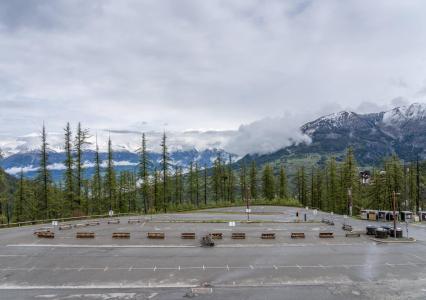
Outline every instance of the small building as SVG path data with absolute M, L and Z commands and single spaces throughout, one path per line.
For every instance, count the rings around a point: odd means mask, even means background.
M 377 220 L 377 210 L 365 209 L 361 210 L 360 211 L 360 218 L 363 220 Z
M 387 211 L 386 214 L 386 221 L 393 221 L 394 219 L 394 215 L 393 211 Z M 396 210 L 395 215 L 396 220 L 398 220 L 399 216 L 399 212 L 397 211 Z
M 378 211 L 378 220 L 381 221 L 386 221 L 386 214 L 389 212 L 387 211 Z
M 378 211 L 376 210 L 369 210 L 367 214 L 368 218 L 368 220 L 373 221 L 377 221 L 378 213 Z

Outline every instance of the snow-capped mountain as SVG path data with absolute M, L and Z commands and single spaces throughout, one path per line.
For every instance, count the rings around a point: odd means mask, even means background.
M 235 135 L 235 131 L 186 131 L 184 132 L 167 132 L 167 144 L 170 152 L 181 151 L 187 151 L 195 149 L 203 150 L 208 149 L 222 149 L 224 144 Z M 113 150 L 120 151 L 137 152 L 141 145 L 141 132 L 131 131 L 104 130 L 94 132 L 89 131 L 90 135 L 85 149 L 95 151 L 97 144 L 100 152 L 107 152 L 108 139 L 111 138 Z M 19 153 L 25 153 L 39 150 L 40 146 L 40 133 L 36 132 L 30 134 L 16 137 L 10 136 L 0 136 L 0 150 L 1 148 L 4 158 Z M 47 139 L 50 151 L 59 153 L 64 151 L 64 132 L 48 132 Z M 161 152 L 160 146 L 163 133 L 161 132 L 150 131 L 145 133 L 146 135 L 148 151 L 155 152 Z
M 219 154 L 223 157 L 231 156 L 235 160 L 237 155 L 231 155 L 220 148 L 231 136 L 233 132 L 217 132 L 213 131 L 207 132 L 192 131 L 188 132 L 167 132 L 167 142 L 172 166 L 181 166 L 186 170 L 192 161 L 202 167 L 210 167 Z M 91 135 L 83 153 L 83 158 L 86 175 L 90 176 L 94 170 L 94 157 L 96 145 L 98 145 L 101 159 L 105 161 L 107 157 L 107 150 L 108 138 L 112 140 L 114 163 L 117 170 L 136 170 L 139 158 L 138 153 L 141 143 L 141 133 L 130 131 L 101 131 Z M 0 149 L 2 149 L 4 158 L 0 165 L 7 173 L 17 176 L 22 170 L 27 177 L 34 177 L 38 171 L 39 161 L 40 134 L 35 133 L 18 137 L 0 137 Z M 48 167 L 51 171 L 54 179 L 60 179 L 65 168 L 63 163 L 65 159 L 64 146 L 64 137 L 63 133 L 48 132 L 49 163 Z M 161 149 L 160 145 L 163 132 L 148 132 L 146 135 L 149 157 L 152 162 L 151 168 L 159 166 Z
M 301 158 L 314 154 L 321 157 L 322 163 L 329 154 L 341 157 L 349 146 L 353 147 L 358 162 L 363 165 L 375 165 L 381 163 L 385 157 L 395 154 L 407 161 L 415 160 L 418 154 L 420 158 L 426 158 L 426 104 L 415 103 L 408 106 L 398 107 L 388 111 L 375 113 L 364 114 L 348 111 L 343 111 L 318 118 L 301 126 L 302 132 L 310 137 L 312 143 L 302 143 L 283 148 L 273 153 L 248 157 L 244 159 L 254 158 L 261 164 L 279 160 L 287 160 L 293 158 Z

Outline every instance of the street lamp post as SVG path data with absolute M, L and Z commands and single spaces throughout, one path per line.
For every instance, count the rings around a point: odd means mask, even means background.
M 245 197 L 246 195 L 246 209 L 247 217 L 247 221 L 250 221 L 250 208 L 249 201 L 248 192 L 248 188 L 246 188 L 245 195 L 246 193 Z
M 394 234 L 394 238 L 396 238 L 396 196 L 400 194 L 401 193 L 395 193 L 397 192 L 393 191 L 393 218 L 394 232 L 393 232 Z

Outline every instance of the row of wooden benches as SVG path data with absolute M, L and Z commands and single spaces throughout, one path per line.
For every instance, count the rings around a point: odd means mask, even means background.
M 165 232 L 147 232 L 147 238 L 152 239 L 165 239 Z M 36 232 L 37 236 L 41 238 L 54 238 L 54 232 L 50 231 L 40 231 Z M 95 232 L 76 232 L 76 238 L 95 238 Z M 112 238 L 130 238 L 130 232 L 115 232 L 112 234 Z M 234 232 L 230 235 L 232 239 L 246 239 L 246 234 L 242 232 Z M 181 239 L 196 239 L 196 234 L 192 232 L 187 232 L 185 233 L 181 233 Z M 334 232 L 319 232 L 319 238 L 334 238 Z M 290 236 L 292 238 L 305 238 L 305 232 L 292 232 Z M 275 239 L 275 233 L 262 233 L 260 237 L 262 239 Z M 216 232 L 210 234 L 213 239 L 223 239 L 223 233 Z M 360 233 L 351 232 L 346 234 L 346 237 L 359 237 Z

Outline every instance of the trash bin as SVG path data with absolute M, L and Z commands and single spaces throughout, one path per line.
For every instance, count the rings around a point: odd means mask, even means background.
M 372 225 L 367 225 L 366 230 L 366 234 L 369 235 L 375 235 L 376 233 L 376 231 L 377 227 Z
M 396 228 L 396 238 L 401 238 L 403 237 L 403 233 L 401 228 Z M 389 236 L 391 237 L 395 237 L 394 233 L 394 229 L 392 228 L 390 231 Z
M 381 228 L 385 229 L 388 234 L 389 236 L 390 234 L 390 233 L 393 227 L 389 225 L 382 225 Z
M 375 232 L 375 237 L 378 238 L 384 239 L 388 237 L 388 233 L 386 229 L 379 227 L 381 228 L 377 228 Z

